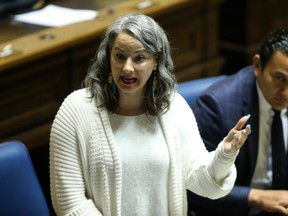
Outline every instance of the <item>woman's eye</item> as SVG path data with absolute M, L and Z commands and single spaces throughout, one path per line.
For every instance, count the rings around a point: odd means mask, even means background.
M 146 59 L 145 58 L 145 57 L 141 55 L 142 56 L 137 56 L 135 59 L 136 62 L 140 62 Z
M 124 55 L 120 54 L 117 54 L 115 55 L 116 59 L 121 61 L 125 59 Z

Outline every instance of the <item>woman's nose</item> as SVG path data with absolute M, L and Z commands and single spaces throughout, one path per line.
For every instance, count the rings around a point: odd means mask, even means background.
M 123 69 L 123 71 L 127 73 L 128 72 L 132 72 L 134 69 L 132 60 L 129 58 L 128 57 L 124 64 Z

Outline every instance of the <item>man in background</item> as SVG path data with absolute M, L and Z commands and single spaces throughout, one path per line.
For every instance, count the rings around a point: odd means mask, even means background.
M 193 109 L 199 128 L 202 137 L 208 150 L 210 151 L 214 150 L 219 142 L 240 117 L 244 115 L 251 114 L 249 122 L 253 131 L 242 148 L 236 160 L 237 175 L 237 179 L 234 187 L 230 194 L 223 198 L 216 200 L 212 200 L 198 196 L 188 191 L 188 199 L 189 209 L 196 213 L 197 216 L 210 216 L 214 215 L 225 216 L 239 216 L 288 215 L 288 181 L 287 150 L 288 128 L 288 115 L 287 111 L 288 103 L 288 28 L 277 30 L 269 34 L 263 41 L 258 54 L 255 54 L 252 59 L 253 65 L 243 68 L 238 72 L 215 84 L 205 91 L 194 104 Z

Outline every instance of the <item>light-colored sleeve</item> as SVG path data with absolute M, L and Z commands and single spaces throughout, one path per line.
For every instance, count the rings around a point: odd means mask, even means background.
M 64 215 L 75 216 L 91 216 L 100 216 L 102 215 L 91 199 L 87 199 L 85 195 L 85 187 L 82 169 L 83 169 L 80 156 L 77 134 L 81 133 L 81 128 L 78 123 L 78 119 L 80 114 L 77 110 L 75 100 L 73 100 L 74 94 L 67 97 L 61 106 L 55 118 L 51 129 L 50 140 L 50 182 L 52 203 L 55 211 L 58 216 Z
M 201 138 L 193 112 L 181 95 L 177 95 L 171 108 L 175 113 L 175 119 L 173 120 L 176 124 L 179 136 L 181 147 L 183 169 L 185 182 L 188 189 L 197 194 L 212 199 L 216 199 L 227 195 L 233 188 L 236 178 L 236 169 L 234 164 L 237 154 L 229 155 L 224 152 L 224 148 L 222 143 L 220 143 L 217 149 L 212 152 L 208 152 Z

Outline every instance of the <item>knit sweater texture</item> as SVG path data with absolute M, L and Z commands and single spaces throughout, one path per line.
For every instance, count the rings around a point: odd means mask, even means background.
M 121 216 L 121 202 L 126 199 L 121 197 L 122 191 L 122 179 L 121 164 L 114 137 L 109 120 L 107 108 L 98 106 L 102 102 L 96 97 L 92 99 L 87 89 L 81 89 L 70 94 L 63 102 L 56 116 L 51 129 L 50 140 L 50 171 L 51 195 L 53 206 L 58 216 L 64 215 L 75 216 Z M 214 199 L 227 195 L 233 187 L 236 177 L 234 162 L 238 152 L 234 154 L 228 154 L 224 152 L 223 142 L 221 142 L 216 150 L 212 152 L 207 151 L 200 136 L 193 113 L 183 97 L 176 93 L 171 99 L 170 109 L 164 114 L 158 117 L 168 147 L 170 164 L 168 190 L 169 216 L 182 216 L 187 215 L 187 205 L 186 188 L 202 196 Z M 147 208 L 157 208 L 157 206 L 147 206 Z

